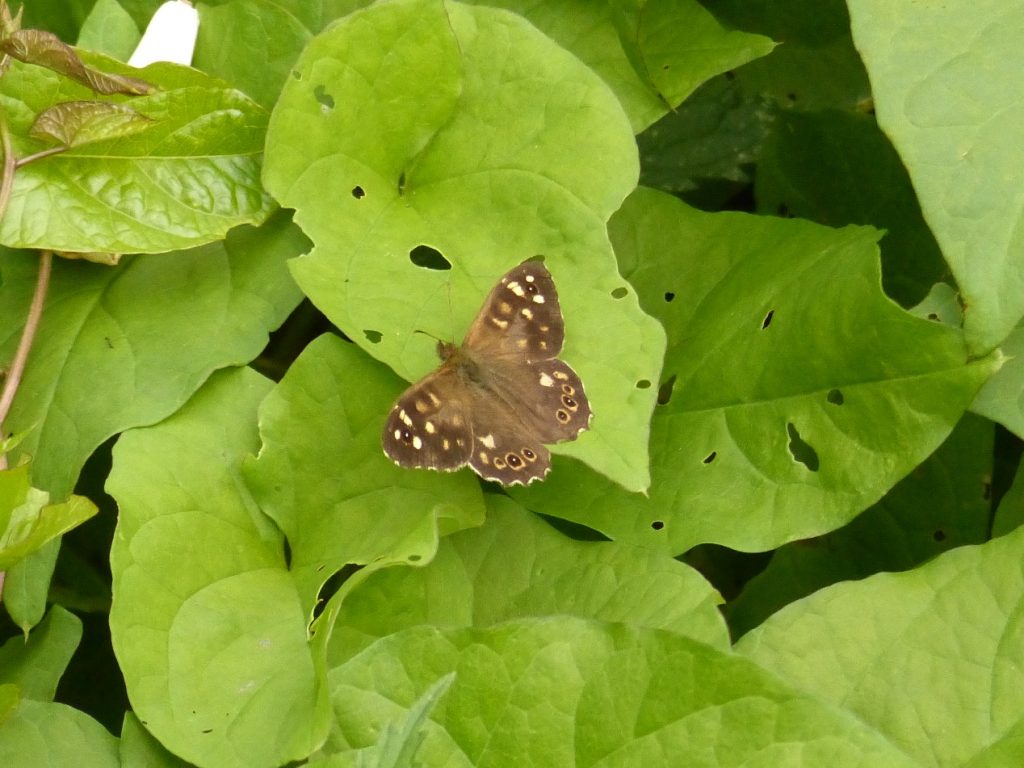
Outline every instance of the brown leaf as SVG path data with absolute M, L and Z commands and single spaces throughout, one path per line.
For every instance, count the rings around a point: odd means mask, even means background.
M 41 30 L 15 30 L 9 37 L 0 41 L 0 50 L 20 61 L 45 67 L 75 80 L 101 94 L 121 94 L 138 95 L 152 92 L 155 88 L 141 79 L 106 73 L 85 65 L 72 48 L 63 42 L 54 34 Z
M 97 141 L 125 136 L 144 130 L 154 121 L 126 105 L 95 101 L 70 101 L 55 105 L 39 114 L 29 131 L 33 138 L 52 141 L 69 147 L 78 146 Z

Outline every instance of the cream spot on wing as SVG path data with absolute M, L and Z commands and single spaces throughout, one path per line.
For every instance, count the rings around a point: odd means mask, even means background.
M 568 376 L 565 372 L 557 370 L 553 372 L 553 376 L 557 379 L 564 381 L 568 380 Z
M 489 459 L 488 454 L 484 451 L 479 451 L 478 455 L 480 462 L 486 465 L 489 464 Z
M 547 349 L 548 346 L 546 341 L 542 340 L 538 342 L 540 349 L 544 350 L 548 350 Z
M 482 437 L 477 438 L 479 442 L 489 449 L 493 450 L 495 447 L 495 442 L 492 433 Z
M 535 281 L 535 276 L 531 274 L 526 276 L 525 279 L 527 282 L 532 283 Z
M 414 449 L 419 450 L 422 448 L 423 442 L 419 436 L 414 436 L 412 442 Z
M 421 400 L 417 400 L 415 403 L 415 410 L 419 413 L 423 413 L 427 412 L 429 406 L 425 401 Z
M 525 289 L 516 281 L 512 281 L 508 283 L 507 288 L 513 292 L 516 296 L 522 298 L 525 294 Z
M 535 294 L 532 299 L 534 303 L 543 304 L 545 303 L 545 297 L 541 294 Z
M 508 321 L 500 319 L 493 316 L 489 318 L 492 323 L 499 328 L 503 330 L 507 328 L 509 324 Z
M 512 306 L 507 302 L 502 301 L 499 306 L 499 309 L 502 314 L 510 314 L 512 310 Z
M 457 428 L 463 425 L 464 421 L 460 414 L 453 415 L 451 420 L 452 426 Z M 461 447 L 463 441 L 459 440 L 458 443 Z
M 440 405 L 442 401 L 432 392 L 428 392 L 429 396 L 433 405 L 436 407 Z
M 458 447 L 464 447 L 464 440 L 461 438 L 456 438 L 456 443 Z
M 540 375 L 539 383 L 544 387 L 552 387 L 554 384 L 554 379 L 546 373 L 542 372 Z
M 401 435 L 402 433 L 400 429 L 395 429 L 393 434 L 395 440 L 399 440 L 401 439 Z
M 533 320 L 533 311 L 528 308 L 523 308 L 520 314 L 528 320 Z
M 521 349 L 525 349 L 527 346 L 527 341 L 525 338 L 517 339 L 516 344 L 517 348 Z
M 412 420 L 403 408 L 399 413 L 399 418 L 406 426 L 410 427 L 414 424 Z
M 432 421 L 426 421 L 424 425 L 425 431 L 429 434 L 435 434 L 436 429 Z
M 539 325 L 539 330 L 544 333 L 547 333 L 550 329 L 551 328 L 547 325 Z
M 450 449 L 450 443 L 449 439 L 445 438 L 442 441 L 442 448 L 446 451 Z

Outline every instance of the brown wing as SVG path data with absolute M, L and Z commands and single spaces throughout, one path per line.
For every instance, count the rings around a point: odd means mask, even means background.
M 476 359 L 530 361 L 554 358 L 561 351 L 564 339 L 564 323 L 554 282 L 546 267 L 540 262 L 526 261 L 506 273 L 491 291 L 466 335 L 463 346 L 466 353 Z
M 398 398 L 390 413 L 382 435 L 382 444 L 385 454 L 400 466 L 412 468 L 426 468 L 444 471 L 453 471 L 465 465 L 469 460 L 472 447 L 472 427 L 468 410 L 469 398 L 466 385 L 450 366 L 443 366 L 411 386 Z
M 473 423 L 472 453 L 469 458 L 470 467 L 485 480 L 498 482 L 504 485 L 526 485 L 536 480 L 544 478 L 550 470 L 550 452 L 510 406 L 482 388 L 470 386 Z

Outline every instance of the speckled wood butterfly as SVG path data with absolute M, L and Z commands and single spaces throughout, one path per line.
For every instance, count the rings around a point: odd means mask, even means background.
M 543 263 L 527 260 L 507 273 L 491 291 L 460 346 L 439 341 L 438 352 L 443 362 L 439 368 L 408 388 L 395 402 L 382 436 L 383 452 L 402 467 L 453 471 L 467 464 L 482 478 L 507 485 L 526 484 L 546 476 L 550 468 L 550 454 L 544 444 L 572 440 L 587 428 L 592 414 L 581 380 L 571 367 L 556 357 L 563 347 L 564 323 L 553 279 Z

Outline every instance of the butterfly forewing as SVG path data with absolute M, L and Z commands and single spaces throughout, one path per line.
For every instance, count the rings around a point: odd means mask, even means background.
M 527 261 L 507 273 L 489 294 L 466 336 L 462 347 L 477 357 L 492 357 L 525 360 L 551 359 L 561 351 L 564 338 L 564 323 L 553 279 L 543 263 Z

